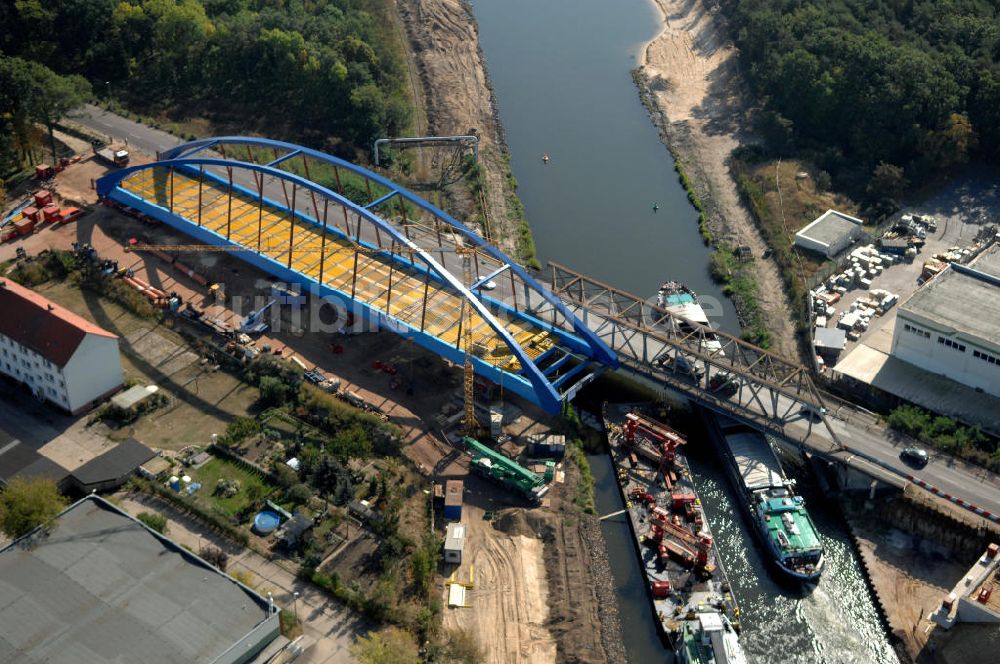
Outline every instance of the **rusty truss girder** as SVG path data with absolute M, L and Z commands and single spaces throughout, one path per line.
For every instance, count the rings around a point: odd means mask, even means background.
M 688 394 L 706 406 L 741 418 L 773 434 L 801 443 L 814 435 L 813 421 L 793 432 L 783 424 L 791 418 L 796 418 L 804 405 L 822 413 L 823 402 L 809 375 L 804 368 L 733 336 L 676 316 L 657 304 L 608 285 L 559 264 L 550 263 L 550 287 L 607 345 L 617 352 L 623 367 Z M 720 373 L 737 377 L 736 393 L 729 398 L 710 389 L 711 380 Z M 675 359 L 679 354 L 705 370 L 702 376 L 678 374 L 663 362 Z M 839 440 L 822 414 L 817 425 L 824 426 L 835 447 L 840 447 Z M 544 315 L 544 304 L 535 315 Z

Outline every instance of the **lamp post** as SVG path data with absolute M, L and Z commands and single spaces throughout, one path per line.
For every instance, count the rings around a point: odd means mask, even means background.
M 293 592 L 293 611 L 295 618 L 296 624 L 298 623 L 297 606 L 297 601 L 299 597 L 299 592 L 295 591 L 297 592 Z

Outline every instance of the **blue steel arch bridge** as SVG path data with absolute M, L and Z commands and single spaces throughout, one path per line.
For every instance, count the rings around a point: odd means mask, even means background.
M 203 243 L 234 249 L 236 256 L 277 277 L 333 299 L 455 363 L 465 362 L 465 333 L 469 333 L 475 372 L 553 413 L 603 370 L 618 369 L 681 392 L 697 403 L 785 439 L 827 454 L 843 448 L 821 409 L 822 401 L 805 369 L 739 339 L 680 318 L 640 298 L 612 288 L 562 266 L 553 265 L 548 284 L 542 283 L 458 220 L 377 173 L 310 148 L 262 138 L 231 136 L 187 142 L 160 154 L 157 161 L 112 172 L 97 181 L 98 195 L 161 221 Z M 665 360 L 682 354 L 705 369 L 700 377 L 677 376 Z M 711 388 L 712 376 L 723 372 L 737 379 L 736 394 L 721 394 Z M 818 415 L 802 417 L 803 406 Z
M 236 248 L 235 255 L 273 275 L 337 301 L 385 327 L 413 338 L 417 343 L 454 362 L 464 363 L 466 334 L 469 338 L 476 373 L 554 413 L 602 370 L 619 366 L 616 354 L 563 303 L 522 268 L 459 221 L 409 191 L 371 171 L 319 151 L 270 139 L 230 136 L 188 142 L 159 155 L 158 161 L 113 172 L 96 182 L 98 195 L 153 217 L 202 242 Z M 533 307 L 545 302 L 546 317 L 536 316 Z

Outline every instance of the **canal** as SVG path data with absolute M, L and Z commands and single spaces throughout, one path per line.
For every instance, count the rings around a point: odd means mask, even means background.
M 678 183 L 672 160 L 642 106 L 630 76 L 643 45 L 656 35 L 661 17 L 647 0 L 472 0 L 511 155 L 512 167 L 542 261 L 555 260 L 620 288 L 652 298 L 664 279 L 682 280 L 700 294 L 712 322 L 730 333 L 738 330 L 734 309 L 708 275 L 709 254 L 697 232 L 697 216 Z M 800 594 L 775 585 L 734 501 L 735 495 L 713 458 L 695 453 L 692 460 L 708 517 L 743 613 L 744 647 L 753 662 L 895 662 L 858 562 L 836 509 L 807 494 L 828 555 L 827 569 L 818 586 Z M 643 664 L 665 660 L 644 595 L 644 584 L 624 516 L 603 521 L 618 596 L 626 648 L 632 664 Z M 623 508 L 608 455 L 596 453 L 589 458 L 597 481 L 597 505 L 602 515 Z M 694 449 L 705 442 L 704 432 L 688 431 Z
M 710 320 L 730 332 L 738 331 L 734 309 L 708 275 L 708 251 L 699 238 L 696 215 L 676 177 L 671 159 L 640 101 L 630 75 L 642 44 L 655 37 L 659 16 L 645 0 L 473 0 L 482 46 L 497 96 L 511 154 L 512 166 L 541 261 L 555 260 L 635 294 L 651 298 L 665 279 L 682 279 L 701 296 Z

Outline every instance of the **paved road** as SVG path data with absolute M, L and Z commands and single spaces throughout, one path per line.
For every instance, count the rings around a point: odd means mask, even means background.
M 952 496 L 978 506 L 991 513 L 1000 515 L 1000 481 L 995 474 L 945 456 L 935 455 L 924 469 L 911 468 L 899 458 L 899 451 L 903 446 L 864 412 L 845 407 L 835 410 L 828 419 L 835 434 L 850 450 L 836 452 L 835 456 L 862 470 L 882 479 L 902 481 L 909 475 L 932 484 Z M 126 138 L 133 148 L 152 155 L 180 144 L 182 140 L 165 132 L 151 128 L 88 105 L 71 119 L 97 132 L 113 136 L 117 139 Z M 826 452 L 836 446 L 829 433 L 822 425 L 811 425 L 811 438 L 818 449 Z M 785 430 L 794 438 L 810 427 L 809 421 L 799 415 L 792 415 L 785 421 Z M 778 400 L 786 400 L 788 412 L 797 413 L 798 408 L 792 400 L 780 395 Z M 858 456 L 858 453 L 873 459 L 875 463 Z
M 183 140 L 168 133 L 160 130 L 154 129 L 91 105 L 86 105 L 81 109 L 68 117 L 69 119 L 117 142 L 127 139 L 129 146 L 134 149 L 152 156 L 184 142 Z

